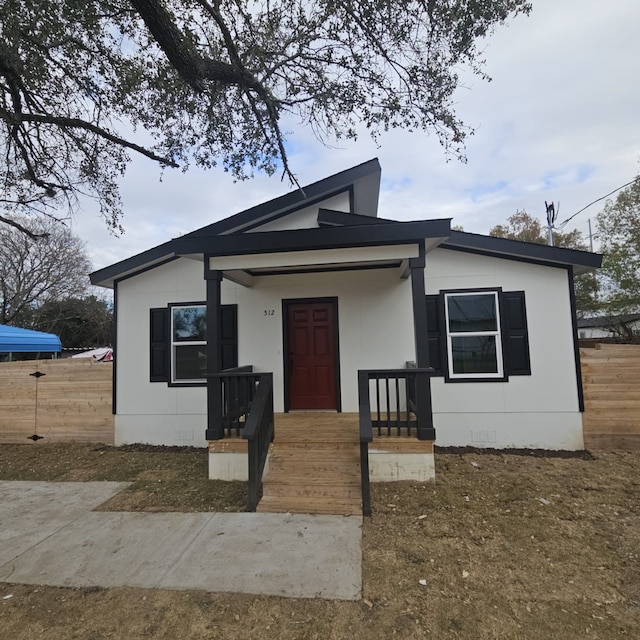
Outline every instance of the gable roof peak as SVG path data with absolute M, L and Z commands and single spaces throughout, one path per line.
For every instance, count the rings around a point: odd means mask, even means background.
M 181 238 L 218 235 L 240 232 L 252 227 L 263 224 L 274 218 L 289 214 L 339 193 L 349 192 L 351 200 L 351 211 L 357 213 L 373 217 L 377 216 L 378 201 L 380 188 L 381 168 L 377 157 L 300 188 L 261 204 L 252 207 L 187 234 Z

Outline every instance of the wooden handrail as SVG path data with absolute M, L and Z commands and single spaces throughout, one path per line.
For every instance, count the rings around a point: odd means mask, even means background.
M 371 516 L 371 510 L 368 445 L 373 439 L 373 431 L 372 424 L 369 391 L 369 378 L 366 371 L 358 371 L 359 412 L 360 452 L 361 485 L 362 501 L 362 510 L 363 516 Z
M 431 407 L 430 379 L 436 372 L 431 368 L 410 367 L 399 369 L 376 369 L 359 371 L 359 395 L 362 415 L 363 398 L 367 399 L 370 415 L 375 416 L 372 420 L 372 429 L 377 429 L 378 436 L 385 435 L 414 435 L 423 440 L 435 440 Z M 375 396 L 373 400 L 374 408 L 371 412 L 371 405 L 369 385 L 370 380 L 375 380 Z
M 253 373 L 253 365 L 242 365 L 244 366 L 232 367 L 234 368 L 223 369 L 220 373 L 216 374 L 208 374 L 207 377 L 214 377 L 222 375 L 226 376 L 240 374 L 249 373 Z
M 431 368 L 418 368 L 411 365 L 403 369 L 358 370 L 358 389 L 362 501 L 364 517 L 371 515 L 371 507 L 368 445 L 373 439 L 373 428 L 377 429 L 378 435 L 394 436 L 413 435 L 422 440 L 436 440 L 431 407 L 430 379 L 436 372 Z M 370 380 L 375 380 L 375 412 L 371 411 Z M 380 381 L 384 381 L 381 393 Z M 400 380 L 404 380 L 404 385 L 400 385 Z
M 208 434 L 208 439 L 217 439 L 227 437 L 239 437 L 243 431 L 261 374 L 254 373 L 252 364 L 229 369 L 213 374 L 207 374 L 208 384 L 217 386 L 216 392 L 219 404 L 218 429 L 218 436 L 213 438 L 213 434 Z
M 250 410 L 241 436 L 248 441 L 248 462 L 249 466 L 248 497 L 247 511 L 255 511 L 262 495 L 262 478 L 270 444 L 274 439 L 273 388 L 273 377 L 271 373 L 262 373 L 260 377 Z

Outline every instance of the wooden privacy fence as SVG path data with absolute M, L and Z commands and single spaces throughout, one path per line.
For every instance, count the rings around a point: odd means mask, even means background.
M 585 404 L 585 411 L 583 415 L 583 428 L 585 448 L 595 450 L 628 449 L 640 449 L 640 345 L 597 344 L 594 348 L 580 348 Z
M 41 442 L 100 442 L 114 444 L 114 417 L 112 413 L 112 363 L 95 363 L 90 359 L 63 359 L 0 363 L 0 443 L 30 443 L 29 437 L 35 434 L 44 438 Z M 45 375 L 37 377 L 30 374 L 37 372 Z

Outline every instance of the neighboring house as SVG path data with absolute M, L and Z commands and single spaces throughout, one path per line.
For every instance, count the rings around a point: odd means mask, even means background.
M 578 338 L 583 339 L 613 338 L 628 339 L 632 339 L 635 337 L 640 337 L 640 314 L 624 314 L 626 315 L 603 316 L 578 319 Z
M 418 436 L 442 446 L 516 447 L 583 449 L 581 413 L 583 408 L 573 289 L 573 275 L 600 266 L 600 255 L 450 230 L 449 218 L 406 222 L 377 218 L 381 171 L 377 160 L 373 160 L 185 235 L 91 274 L 92 283 L 115 289 L 116 360 L 114 394 L 116 442 L 204 446 L 224 436 L 220 422 L 219 377 L 205 375 L 240 365 L 253 365 L 254 372 L 273 372 L 273 405 L 276 413 L 314 410 L 358 413 L 358 370 L 404 370 L 411 361 L 421 370 L 432 366 L 429 414 Z M 412 392 L 399 373 L 392 379 L 404 410 Z M 389 216 L 402 214 L 390 205 Z

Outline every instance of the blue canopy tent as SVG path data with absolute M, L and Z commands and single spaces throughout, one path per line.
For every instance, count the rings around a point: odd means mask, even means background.
M 4 325 L 0 325 L 0 354 L 25 353 L 59 353 L 61 350 L 61 342 L 57 335 Z

